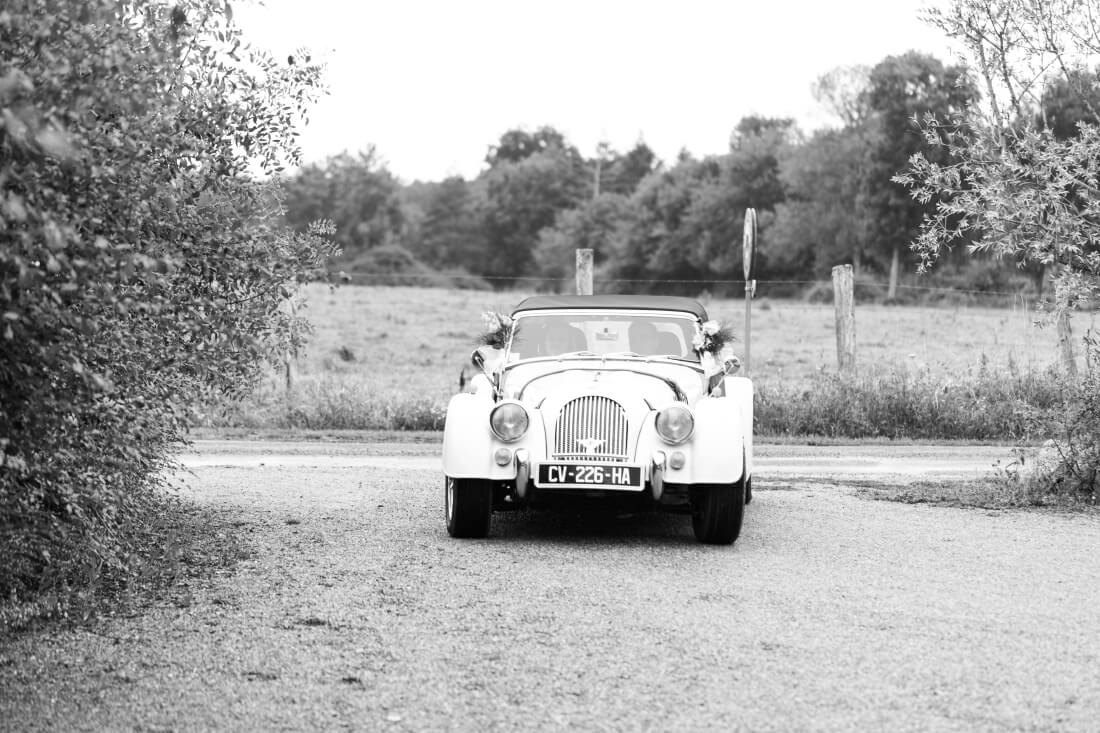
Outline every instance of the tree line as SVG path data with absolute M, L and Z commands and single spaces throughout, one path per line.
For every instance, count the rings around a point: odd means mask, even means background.
M 931 55 L 914 51 L 887 57 L 875 65 L 838 68 L 821 76 L 814 85 L 815 97 L 839 122 L 807 135 L 790 119 L 750 115 L 735 124 L 726 153 L 698 158 L 684 151 L 673 162 L 662 162 L 642 140 L 625 152 L 603 145 L 589 158 L 553 127 L 508 130 L 488 150 L 483 171 L 473 180 L 453 176 L 442 181 L 403 183 L 389 171 L 375 148 L 307 165 L 288 181 L 288 224 L 302 232 L 318 218 L 333 221 L 344 254 L 332 267 L 364 282 L 430 282 L 429 274 L 484 278 L 493 285 L 507 287 L 534 277 L 539 288 L 568 287 L 576 247 L 595 249 L 598 285 L 609 290 L 698 292 L 741 277 L 739 248 L 745 208 L 755 207 L 759 215 L 758 278 L 776 281 L 810 281 L 827 277 L 834 264 L 852 263 L 859 275 L 887 282 L 886 298 L 896 298 L 898 281 L 920 261 L 909 251 L 925 216 L 935 212 L 935 200 L 915 200 L 903 185 L 892 180 L 916 154 L 945 165 L 949 154 L 930 143 L 917 122 L 926 117 L 955 120 L 981 97 L 964 68 L 944 63 Z M 966 270 L 962 283 L 971 289 L 1007 289 L 1017 262 L 970 261 L 963 248 L 943 260 L 946 271 Z M 1091 114 L 1061 83 L 1051 85 L 1035 115 L 1062 135 L 1075 135 L 1077 122 Z M 1032 264 L 1027 272 L 1041 284 L 1041 268 Z

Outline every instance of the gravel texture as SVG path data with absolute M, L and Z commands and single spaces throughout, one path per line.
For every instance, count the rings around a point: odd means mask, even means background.
M 238 522 L 244 554 L 237 566 L 131 618 L 104 618 L 87 627 L 51 628 L 3 639 L 0 648 L 0 730 L 356 729 L 361 730 L 952 730 L 1091 731 L 1100 719 L 1100 519 L 1096 515 L 1025 511 L 995 512 L 871 501 L 857 497 L 841 475 L 826 477 L 833 485 L 758 474 L 742 537 L 733 548 L 696 545 L 687 516 L 581 516 L 565 513 L 496 514 L 489 540 L 451 541 L 443 528 L 441 476 L 427 468 L 250 465 L 243 467 L 196 466 L 184 494 Z

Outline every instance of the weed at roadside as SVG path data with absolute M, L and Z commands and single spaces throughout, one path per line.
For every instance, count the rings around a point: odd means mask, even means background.
M 1049 372 L 1024 371 L 1013 375 L 992 374 L 980 368 L 963 373 L 936 372 L 930 369 L 912 370 L 902 365 L 872 367 L 852 377 L 821 372 L 806 385 L 762 382 L 756 392 L 756 431 L 762 435 L 818 435 L 834 438 L 882 437 L 892 439 L 941 440 L 1027 440 L 1034 437 L 1033 411 L 1047 412 L 1060 404 L 1061 396 Z
M 0 605 L 0 633 L 17 632 L 45 620 L 86 623 L 104 615 L 126 615 L 138 608 L 161 602 L 182 606 L 190 605 L 190 583 L 218 572 L 225 572 L 250 555 L 238 526 L 213 510 L 158 490 L 120 529 L 118 538 L 128 544 L 129 552 L 125 565 L 114 567 L 103 565 L 88 569 L 87 575 L 54 586 L 23 601 L 8 599 Z

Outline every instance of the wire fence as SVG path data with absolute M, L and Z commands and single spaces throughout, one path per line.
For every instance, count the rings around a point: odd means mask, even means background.
M 574 284 L 573 277 L 550 277 L 542 275 L 480 275 L 440 273 L 356 273 L 348 277 L 355 281 L 371 281 L 381 283 L 392 281 L 414 281 L 418 284 L 457 283 L 527 283 L 560 286 L 569 286 Z M 724 285 L 739 288 L 744 292 L 745 281 L 716 277 L 699 278 L 651 277 L 600 277 L 596 284 L 673 285 Z M 899 291 L 931 293 L 953 293 L 978 296 L 1001 297 L 1029 297 L 1034 301 L 1035 295 L 1028 289 L 1018 289 L 1014 291 L 953 287 L 938 285 L 915 285 L 898 283 Z M 832 280 L 756 280 L 757 288 L 768 285 L 832 286 Z M 889 283 L 873 280 L 857 280 L 857 286 L 887 290 Z
M 541 275 L 519 275 L 513 276 L 434 273 L 355 273 L 347 278 L 354 284 L 439 287 L 509 289 L 530 289 L 534 291 L 560 293 L 571 292 L 575 285 L 574 277 L 552 277 Z M 899 283 L 897 301 L 904 304 L 985 305 L 1008 308 L 1030 310 L 1046 301 L 1030 287 L 1015 289 L 999 289 Z M 720 297 L 740 297 L 745 295 L 745 281 L 722 277 L 692 278 L 600 277 L 596 282 L 596 292 L 620 292 L 632 286 L 639 291 L 689 293 L 694 295 L 711 294 Z M 776 280 L 757 280 L 756 299 L 772 297 L 823 305 L 832 304 L 832 280 Z M 863 305 L 884 299 L 889 291 L 889 282 L 860 278 L 856 282 L 856 299 Z
M 898 283 L 897 307 L 884 301 L 888 286 L 884 281 L 867 278 L 856 280 L 858 348 L 862 359 L 873 361 L 911 358 L 923 363 L 973 353 L 992 360 L 1043 364 L 1058 347 L 1058 337 L 1050 311 L 1032 289 L 979 289 L 937 284 Z M 801 351 L 812 351 L 819 363 L 830 363 L 835 349 L 833 288 L 831 279 L 759 279 L 754 303 L 759 330 L 754 329 L 753 340 L 763 360 L 777 366 L 805 357 L 789 344 L 793 333 L 802 341 Z M 463 283 L 494 291 L 493 298 L 517 301 L 534 292 L 574 292 L 575 278 L 536 276 L 511 277 L 437 273 L 391 275 L 374 273 L 357 275 L 354 283 L 416 287 L 433 286 L 464 290 Z M 739 320 L 745 282 L 738 278 L 602 278 L 597 281 L 597 292 L 672 292 L 699 297 L 714 318 Z M 1073 339 L 1098 333 L 1095 308 L 1073 315 Z

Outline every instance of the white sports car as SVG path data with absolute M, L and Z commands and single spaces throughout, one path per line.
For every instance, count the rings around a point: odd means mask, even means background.
M 739 364 L 728 348 L 729 331 L 708 320 L 704 308 L 694 300 L 675 296 L 538 296 L 525 299 L 510 315 L 497 321 L 501 333 L 495 349 L 483 348 L 474 353 L 474 361 L 484 372 L 472 380 L 472 391 L 456 394 L 448 405 L 443 444 L 446 525 L 453 537 L 485 537 L 489 532 L 493 511 L 549 503 L 568 496 L 625 502 L 691 514 L 695 537 L 703 543 L 730 544 L 737 539 L 751 491 L 753 456 L 753 386 L 749 378 L 732 376 Z

